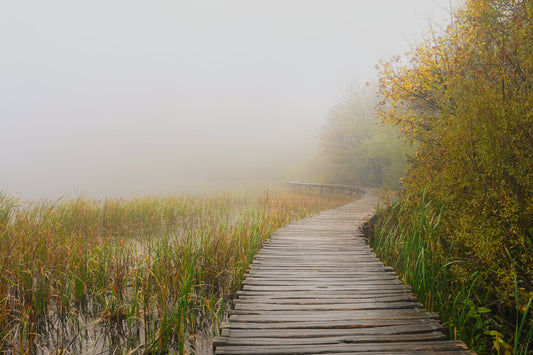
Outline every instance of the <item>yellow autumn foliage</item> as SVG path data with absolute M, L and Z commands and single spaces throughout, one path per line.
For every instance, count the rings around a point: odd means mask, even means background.
M 422 194 L 443 209 L 443 226 L 439 242 L 447 260 L 451 261 L 459 278 L 466 279 L 474 272 L 479 272 L 484 282 L 483 287 L 478 290 L 481 299 L 488 291 L 490 307 L 503 317 L 514 302 L 513 274 L 516 273 L 522 302 L 526 302 L 533 293 L 533 19 L 533 2 L 522 0 L 467 0 L 447 30 L 439 36 L 432 35 L 400 59 L 396 57 L 380 64 L 379 92 L 381 99 L 378 110 L 383 121 L 398 127 L 410 142 L 420 142 L 418 152 L 411 157 L 402 195 L 402 204 L 416 206 Z

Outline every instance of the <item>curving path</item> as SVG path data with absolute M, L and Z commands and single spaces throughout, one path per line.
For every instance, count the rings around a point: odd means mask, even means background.
M 228 322 L 223 325 L 221 335 L 214 340 L 215 354 L 324 354 L 328 353 L 345 354 L 395 354 L 399 352 L 418 354 L 474 354 L 461 342 L 447 340 L 436 314 L 427 312 L 392 270 L 381 263 L 362 237 L 362 227 L 366 220 L 374 214 L 378 197 L 367 188 L 363 198 L 352 203 L 290 224 L 276 231 L 255 258 L 250 268 Z

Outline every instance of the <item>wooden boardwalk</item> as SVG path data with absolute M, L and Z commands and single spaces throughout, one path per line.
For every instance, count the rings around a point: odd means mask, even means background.
M 228 322 L 223 324 L 221 335 L 214 340 L 215 354 L 360 354 L 369 353 L 378 354 L 407 353 L 474 354 L 461 342 L 447 340 L 435 314 L 426 312 L 392 270 L 384 266 L 375 256 L 362 237 L 362 226 L 375 210 L 377 198 L 373 192 L 368 191 L 363 198 L 351 204 L 292 223 L 278 230 L 259 252 L 250 268 Z

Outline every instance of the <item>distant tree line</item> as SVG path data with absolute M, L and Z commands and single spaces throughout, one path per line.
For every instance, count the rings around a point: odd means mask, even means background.
M 329 183 L 348 185 L 358 185 L 382 187 L 398 187 L 400 179 L 404 172 L 407 153 L 411 148 L 406 145 L 395 128 L 379 124 L 379 117 L 376 112 L 378 100 L 375 88 L 369 87 L 360 87 L 350 90 L 344 99 L 332 108 L 328 118 L 322 129 L 320 139 L 322 152 L 326 160 L 325 164 L 326 168 L 324 180 Z

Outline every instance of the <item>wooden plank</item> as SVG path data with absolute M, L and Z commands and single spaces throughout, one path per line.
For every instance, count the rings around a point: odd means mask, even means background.
M 232 310 L 229 320 L 233 322 L 252 322 L 263 323 L 268 322 L 272 323 L 283 322 L 294 322 L 324 320 L 330 321 L 334 325 L 336 321 L 349 320 L 356 318 L 364 320 L 385 319 L 438 319 L 437 314 L 426 312 L 415 312 L 412 310 L 396 309 L 398 310 L 385 310 L 377 309 L 372 311 L 362 310 L 343 310 L 323 312 L 319 311 L 286 311 L 270 312 L 266 311 L 262 312 L 258 310 L 252 311 L 246 311 Z
M 284 286 L 268 285 L 263 286 L 259 285 L 250 285 L 246 284 L 242 287 L 244 291 L 278 292 L 305 291 L 313 292 L 314 291 L 327 290 L 331 292 L 342 291 L 358 291 L 373 290 L 378 292 L 384 289 L 383 285 L 379 284 L 357 285 L 335 286 L 325 285 L 288 285 Z M 391 285 L 387 287 L 387 291 L 391 291 L 396 290 L 400 292 L 403 291 L 403 285 Z
M 476 355 L 476 353 L 472 351 L 468 350 L 461 350 L 439 351 L 409 350 L 408 354 L 421 355 Z M 356 352 L 358 353 L 350 352 L 335 352 L 335 355 L 376 355 L 377 353 L 373 351 L 367 352 Z M 399 351 L 379 351 L 379 355 L 399 355 Z
M 299 298 L 306 297 L 308 298 L 325 297 L 329 296 L 333 298 L 336 297 L 367 297 L 371 295 L 376 295 L 376 297 L 380 295 L 392 295 L 409 294 L 407 290 L 399 288 L 392 290 L 369 289 L 349 290 L 335 290 L 334 293 L 330 291 L 321 289 L 315 290 L 312 293 L 307 290 L 288 291 L 286 290 L 275 291 L 273 290 L 269 292 L 264 290 L 256 290 L 238 291 L 237 296 L 245 295 L 254 296 L 263 295 L 272 297 L 276 296 L 281 297 L 292 298 L 296 297 Z
M 368 352 L 395 351 L 409 352 L 418 351 L 427 351 L 431 352 L 438 351 L 462 351 L 467 350 L 463 343 L 452 341 L 431 341 L 429 342 L 408 342 L 388 343 L 344 344 L 344 343 L 320 345 L 316 344 L 310 345 L 276 345 L 260 346 L 220 345 L 216 347 L 216 354 L 319 354 L 343 352 L 355 353 Z
M 264 273 L 273 274 L 277 273 L 282 275 L 286 272 L 288 276 L 299 274 L 303 276 L 310 276 L 324 274 L 343 274 L 362 275 L 361 272 L 365 272 L 369 275 L 374 273 L 379 276 L 384 274 L 381 269 L 373 266 L 371 267 L 362 267 L 357 269 L 357 270 L 346 267 L 341 269 L 337 266 L 323 265 L 318 264 L 310 265 L 291 265 L 281 264 L 276 267 L 270 267 L 266 268 L 262 267 L 254 266 L 250 268 L 249 273 L 251 276 L 255 276 L 259 273 L 266 272 Z M 396 279 L 399 276 L 395 275 Z
M 236 328 L 232 329 L 225 327 L 222 330 L 222 337 L 236 337 L 240 338 L 247 337 L 267 337 L 276 338 L 299 337 L 308 337 L 341 336 L 383 335 L 394 335 L 431 332 L 435 331 L 444 332 L 444 328 L 438 324 L 418 323 L 420 324 L 408 324 L 384 326 L 375 326 L 352 328 L 332 328 L 326 329 L 322 328 L 318 329 L 308 328 L 301 329 L 297 328 L 291 329 L 240 329 Z
M 338 297 L 334 295 L 327 297 L 290 298 L 285 298 L 282 296 L 278 297 L 256 296 L 239 296 L 237 304 L 254 304 L 261 305 L 265 304 L 288 305 L 328 305 L 335 304 L 339 305 L 346 304 L 353 304 L 357 305 L 361 303 L 376 302 L 378 301 L 382 303 L 389 302 L 415 302 L 416 298 L 412 295 L 408 294 L 407 295 L 401 294 L 399 296 L 379 295 L 372 295 L 364 297 Z
M 399 280 L 390 278 L 388 279 L 377 278 L 357 279 L 359 278 L 339 278 L 323 279 L 303 278 L 299 280 L 290 279 L 288 280 L 282 279 L 278 280 L 270 279 L 258 279 L 250 278 L 243 284 L 250 287 L 257 286 L 282 286 L 286 287 L 299 286 L 312 286 L 319 287 L 323 286 L 334 287 L 343 287 L 343 288 L 356 286 L 360 287 L 365 286 L 384 286 L 386 287 L 390 285 L 399 286 L 403 287 L 403 283 Z
M 399 325 L 403 326 L 416 325 L 429 325 L 431 327 L 438 323 L 431 319 L 363 319 L 337 320 L 333 322 L 325 320 L 318 320 L 298 322 L 282 322 L 272 323 L 250 322 L 231 322 L 225 323 L 220 327 L 223 329 L 278 329 L 282 330 L 301 329 L 348 329 L 365 328 L 382 327 Z
M 314 304 L 271 304 L 261 303 L 260 307 L 263 312 L 268 311 L 268 312 L 293 310 L 298 311 L 320 311 L 343 310 L 362 310 L 395 309 L 415 308 L 416 307 L 422 308 L 421 304 L 417 302 L 368 302 L 364 303 L 344 303 Z M 254 303 L 248 302 L 246 303 L 242 302 L 238 302 L 234 309 L 239 311 L 243 310 L 252 311 L 257 309 L 258 302 Z
M 301 280 L 305 278 L 319 280 L 322 279 L 327 279 L 333 281 L 338 279 L 357 280 L 363 280 L 367 279 L 372 280 L 378 279 L 389 280 L 393 280 L 398 279 L 398 276 L 394 274 L 382 272 L 378 269 L 372 268 L 362 268 L 357 272 L 350 270 L 339 270 L 327 268 L 321 269 L 317 267 L 304 269 L 300 267 L 292 269 L 280 267 L 278 268 L 253 268 L 245 277 L 258 280 L 270 279 L 283 280 Z M 276 277 L 276 273 L 280 276 Z
M 330 276 L 303 274 L 298 275 L 287 275 L 276 277 L 273 275 L 251 275 L 246 278 L 245 282 L 248 284 L 252 284 L 255 282 L 289 282 L 293 283 L 296 282 L 329 283 L 349 282 L 353 283 L 357 282 L 376 281 L 381 281 L 398 280 L 394 275 L 385 274 L 381 275 L 377 274 L 366 275 L 362 274 L 338 275 L 334 276 Z
M 286 337 L 282 338 L 260 337 L 237 337 L 233 336 L 229 337 L 218 337 L 214 342 L 214 346 L 223 345 L 235 345 L 246 346 L 251 345 L 255 346 L 259 345 L 263 346 L 278 345 L 310 345 L 315 344 L 319 345 L 330 344 L 335 345 L 341 343 L 351 344 L 384 343 L 434 341 L 448 340 L 442 332 L 426 332 L 424 333 L 409 333 L 389 335 L 387 334 L 373 335 L 367 334 L 363 335 L 335 336 L 307 337 Z

